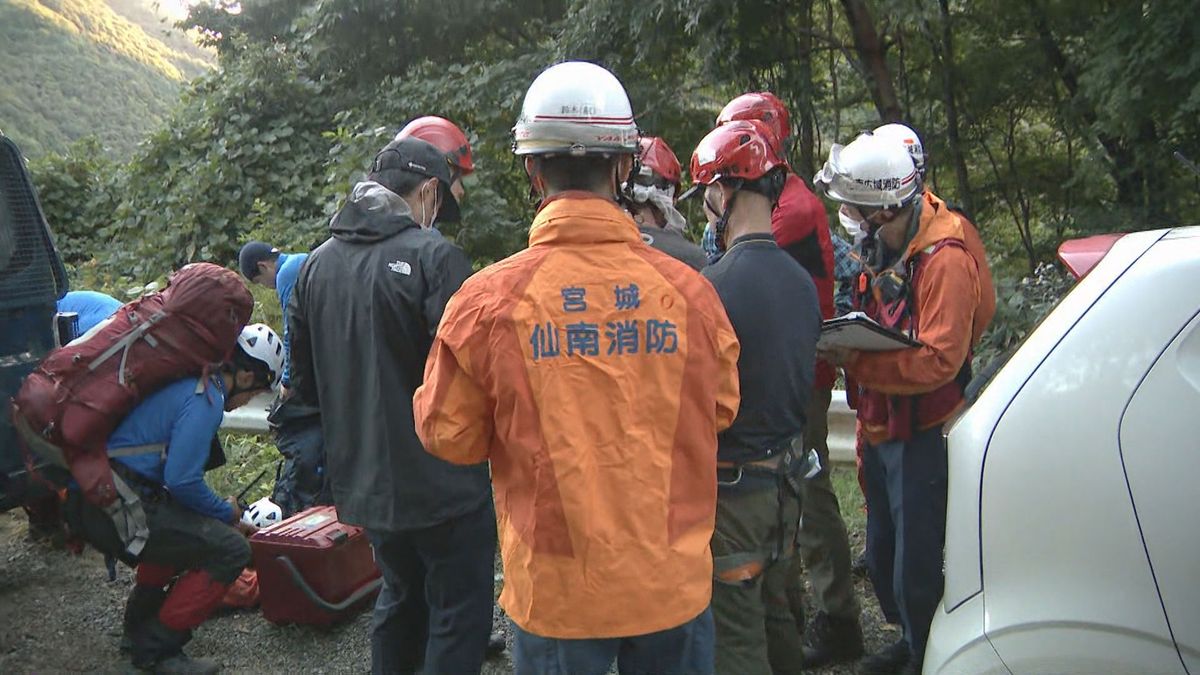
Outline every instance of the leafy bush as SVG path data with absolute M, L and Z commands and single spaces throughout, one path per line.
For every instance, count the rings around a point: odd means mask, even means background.
M 995 278 L 997 301 L 996 315 L 989 330 L 983 337 L 975 352 L 975 365 L 981 366 L 1006 353 L 1021 343 L 1069 291 L 1074 283 L 1074 279 L 1055 263 L 1041 263 L 1033 274 L 1023 277 L 999 276 Z
M 221 432 L 221 440 L 227 461 L 223 467 L 206 473 L 205 481 L 220 497 L 235 496 L 244 489 L 248 489 L 244 497 L 248 504 L 270 494 L 273 488 L 278 464 L 282 457 L 269 437 L 226 432 Z

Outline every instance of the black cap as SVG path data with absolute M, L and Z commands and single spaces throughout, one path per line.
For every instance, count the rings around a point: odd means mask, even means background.
M 239 268 L 244 277 L 252 280 L 258 273 L 258 263 L 267 260 L 273 260 L 280 254 L 279 250 L 269 244 L 259 241 L 251 241 L 243 246 L 239 253 Z
M 444 154 L 430 143 L 413 137 L 392 140 L 375 156 L 370 173 L 375 174 L 391 170 L 403 171 L 437 179 L 441 201 L 441 207 L 437 216 L 437 221 L 446 222 L 458 222 L 461 216 L 460 208 L 450 189 L 453 179 L 449 165 Z

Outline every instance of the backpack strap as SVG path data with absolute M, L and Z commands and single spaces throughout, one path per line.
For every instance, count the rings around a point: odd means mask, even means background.
M 105 514 L 110 518 L 122 543 L 126 545 L 125 552 L 136 559 L 142 552 L 149 537 L 148 521 L 138 493 L 127 484 L 117 472 L 113 472 L 112 479 L 119 497 L 104 509 Z
M 145 338 L 152 347 L 157 347 L 156 341 L 147 334 L 158 322 L 167 316 L 166 312 L 160 311 L 155 313 L 128 331 L 88 365 L 89 371 L 94 371 L 109 359 L 118 353 L 122 353 L 122 357 L 118 372 L 118 382 L 122 385 L 126 384 L 125 375 L 129 351 L 137 340 Z M 137 321 L 137 315 L 133 314 L 131 320 Z
M 165 459 L 166 453 L 167 445 L 163 443 L 158 443 L 112 449 L 108 450 L 108 455 L 110 459 L 136 456 L 148 454 L 158 454 Z

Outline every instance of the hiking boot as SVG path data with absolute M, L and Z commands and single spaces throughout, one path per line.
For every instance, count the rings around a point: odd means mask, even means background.
M 123 620 L 123 633 L 118 649 L 123 653 L 132 652 L 134 644 L 132 634 L 142 623 L 152 618 L 156 617 L 167 596 L 167 590 L 154 586 L 135 585 L 126 604 Z
M 507 647 L 505 635 L 502 631 L 496 631 L 490 634 L 485 654 L 486 658 L 494 658 L 504 653 Z
M 806 641 L 803 647 L 803 663 L 805 668 L 820 668 L 828 665 L 854 661 L 863 656 L 864 648 L 861 627 L 856 617 L 835 617 L 820 611 L 811 623 L 806 635 Z
M 144 669 L 157 675 L 214 675 L 220 671 L 220 666 L 212 660 L 189 657 L 180 651 L 179 653 L 161 660 Z
M 903 638 L 881 650 L 864 658 L 859 665 L 859 675 L 902 675 L 913 659 L 907 643 Z M 920 669 L 921 664 L 917 663 L 917 673 Z

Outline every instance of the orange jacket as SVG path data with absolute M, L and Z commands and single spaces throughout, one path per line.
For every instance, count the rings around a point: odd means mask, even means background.
M 995 297 L 985 253 L 977 231 L 964 217 L 952 211 L 932 193 L 926 192 L 917 233 L 904 253 L 906 259 L 923 252 L 930 252 L 939 241 L 952 238 L 962 241 L 965 248 L 946 246 L 924 261 L 914 292 L 917 305 L 913 313 L 917 317 L 916 336 L 924 345 L 919 348 L 870 353 L 860 351 L 845 367 L 847 374 L 863 388 L 888 395 L 916 395 L 932 392 L 953 381 L 994 315 Z M 869 443 L 877 444 L 888 439 L 887 425 L 863 422 L 863 431 Z M 922 428 L 933 428 L 952 416 L 952 411 L 939 419 L 923 421 Z
M 698 616 L 710 603 L 712 582 L 711 540 L 716 504 L 716 434 L 730 425 L 738 409 L 737 340 L 714 288 L 692 268 L 644 244 L 632 219 L 613 202 L 590 193 L 571 192 L 547 202 L 533 221 L 529 248 L 476 274 L 463 285 L 446 309 L 413 407 L 419 434 L 429 452 L 450 462 L 468 464 L 491 459 L 506 583 L 499 602 L 518 626 L 537 635 L 555 638 L 605 638 L 647 634 L 680 625 Z

